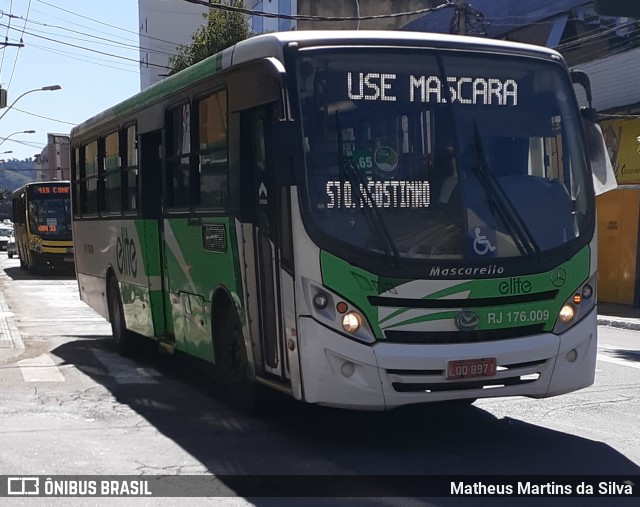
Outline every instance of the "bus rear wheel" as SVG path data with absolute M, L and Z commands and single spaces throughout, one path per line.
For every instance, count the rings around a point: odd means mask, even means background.
M 116 350 L 119 354 L 124 356 L 130 354 L 130 342 L 129 331 L 127 330 L 119 287 L 116 278 L 113 276 L 109 278 L 108 287 L 108 304 L 109 318 L 111 326 L 113 339 L 113 344 Z

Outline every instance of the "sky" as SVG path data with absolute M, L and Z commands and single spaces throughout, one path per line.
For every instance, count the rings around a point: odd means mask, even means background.
M 23 47 L 0 47 L 0 85 L 8 94 L 7 103 L 11 108 L 0 109 L 0 160 L 33 158 L 42 151 L 47 141 L 47 133 L 68 134 L 72 127 L 139 91 L 140 87 L 139 71 L 138 0 L 0 0 L 0 32 L 3 41 L 12 44 L 24 43 Z M 41 91 L 42 86 L 60 85 L 61 91 Z M 21 133 L 27 130 L 36 130 L 34 134 Z

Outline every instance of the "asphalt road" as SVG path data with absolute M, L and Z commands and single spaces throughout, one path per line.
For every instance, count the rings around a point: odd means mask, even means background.
M 308 475 L 348 476 L 467 475 L 511 476 L 548 475 L 560 478 L 571 476 L 640 474 L 640 332 L 601 327 L 597 379 L 593 387 L 545 401 L 522 398 L 481 400 L 471 407 L 460 409 L 441 406 L 412 407 L 387 413 L 350 412 L 305 405 L 275 396 L 271 410 L 258 417 L 243 416 L 224 404 L 208 387 L 208 381 L 188 366 L 156 353 L 133 360 L 120 357 L 110 348 L 110 325 L 80 301 L 74 277 L 32 276 L 19 269 L 17 260 L 0 253 L 0 300 L 6 322 L 20 338 L 13 346 L 0 347 L 0 475 L 197 475 L 286 475 L 297 485 Z M 619 498 L 426 498 L 406 495 L 399 485 L 382 477 L 374 485 L 382 490 L 379 498 L 348 498 L 349 505 L 637 505 L 637 499 Z M 193 505 L 289 505 L 296 500 L 230 497 L 199 499 Z M 305 498 L 299 505 L 344 505 L 347 499 Z M 156 498 L 147 505 L 179 505 L 185 502 Z M 221 491 L 233 496 L 233 483 L 221 481 Z M 48 505 L 67 504 L 70 499 L 45 499 Z

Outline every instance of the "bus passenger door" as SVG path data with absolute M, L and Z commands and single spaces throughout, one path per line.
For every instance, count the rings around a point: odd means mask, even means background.
M 271 108 L 262 108 L 244 114 L 242 119 L 244 168 L 244 172 L 253 189 L 252 198 L 245 201 L 251 225 L 245 236 L 247 240 L 245 255 L 247 263 L 248 309 L 252 324 L 253 344 L 259 353 L 254 353 L 257 373 L 265 372 L 281 379 L 285 377 L 283 340 L 281 279 L 279 237 L 279 192 L 274 184 L 270 158 L 269 127 L 271 120 Z
M 171 323 L 167 322 L 167 294 L 163 283 L 165 278 L 162 247 L 162 208 L 160 200 L 155 198 L 144 198 L 144 196 L 156 196 L 162 192 L 161 183 L 162 157 L 163 144 L 162 131 L 158 130 L 140 134 L 141 169 L 140 173 L 141 197 L 139 205 L 143 216 L 148 219 L 147 224 L 144 228 L 145 233 L 144 244 L 146 264 L 150 294 L 154 332 L 155 336 L 162 341 L 172 337 L 173 330 Z

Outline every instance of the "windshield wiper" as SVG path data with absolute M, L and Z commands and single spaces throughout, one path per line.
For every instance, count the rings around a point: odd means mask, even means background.
M 400 264 L 400 255 L 396 245 L 382 217 L 373 197 L 361 175 L 355 167 L 352 157 L 344 155 L 343 143 L 338 111 L 336 114 L 336 123 L 337 137 L 339 152 L 339 162 L 340 178 L 343 182 L 346 177 L 361 203 L 370 228 L 378 238 L 385 253 L 385 256 L 392 267 L 398 267 Z M 366 195 L 363 195 L 363 190 Z
M 487 196 L 495 207 L 496 211 L 507 228 L 517 247 L 523 256 L 531 256 L 540 252 L 540 248 L 515 207 L 489 167 L 485 155 L 476 120 L 473 120 L 474 139 L 475 147 L 478 160 L 478 165 L 473 167 L 474 171 L 483 187 Z

